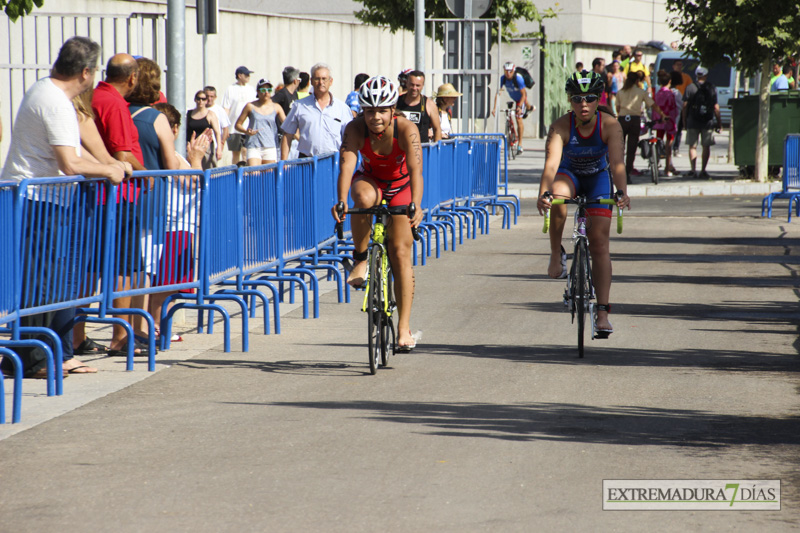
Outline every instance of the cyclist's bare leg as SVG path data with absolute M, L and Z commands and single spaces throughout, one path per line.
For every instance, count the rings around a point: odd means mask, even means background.
M 518 139 L 517 146 L 522 149 L 522 144 L 524 133 L 524 126 L 522 117 L 516 117 L 517 129 L 517 134 L 518 132 L 517 139 Z
M 355 208 L 369 208 L 377 205 L 381 197 L 380 189 L 370 180 L 362 178 L 353 181 L 350 192 Z M 366 252 L 369 245 L 371 219 L 371 215 L 352 215 L 351 220 L 351 228 L 356 253 Z M 361 285 L 366 276 L 368 267 L 366 259 L 361 261 L 354 261 L 353 269 L 348 277 L 347 282 L 356 286 Z
M 555 279 L 560 278 L 562 274 L 561 252 L 562 240 L 567 214 L 567 209 L 566 205 L 552 206 L 550 216 L 550 228 L 549 233 L 551 249 L 551 255 L 548 270 L 548 276 Z M 551 192 L 555 198 L 574 198 L 574 193 L 573 185 L 570 179 L 563 175 L 557 174 L 555 178 Z
M 393 221 L 390 232 L 389 254 L 394 274 L 394 287 L 398 310 L 397 346 L 411 345 L 415 343 L 410 330 L 410 318 L 414 292 L 414 274 L 412 264 L 412 250 L 413 238 L 408 217 L 404 215 L 393 215 Z
M 609 249 L 609 235 L 611 223 L 611 218 L 602 216 L 591 216 L 588 222 L 588 232 L 592 265 L 592 278 L 595 289 L 597 304 L 609 305 L 610 290 L 612 277 L 612 267 Z M 598 310 L 597 328 L 611 330 L 607 311 Z

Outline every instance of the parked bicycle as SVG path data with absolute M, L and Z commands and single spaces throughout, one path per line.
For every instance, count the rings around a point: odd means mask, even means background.
M 367 259 L 368 269 L 364 285 L 365 293 L 362 309 L 368 315 L 368 352 L 370 372 L 375 375 L 379 366 L 388 367 L 389 349 L 393 356 L 397 351 L 394 312 L 397 307 L 393 284 L 392 266 L 388 252 L 388 234 L 387 229 L 392 223 L 392 215 L 404 214 L 413 219 L 416 209 L 415 203 L 404 206 L 389 207 L 384 199 L 380 205 L 364 209 L 354 208 L 347 210 L 350 215 L 370 215 L 374 217 L 371 232 L 371 242 L 368 250 L 369 254 Z M 337 238 L 343 239 L 343 223 L 336 223 Z M 344 214 L 344 204 L 340 202 L 336 207 L 340 219 Z M 417 228 L 413 226 L 412 231 L 415 241 L 420 239 Z M 346 259 L 343 264 L 347 270 L 352 270 L 352 263 Z
M 516 157 L 519 145 L 519 141 L 517 133 L 515 101 L 509 101 L 507 104 L 507 109 L 503 110 L 506 116 L 505 130 L 506 142 L 506 147 L 509 158 L 513 160 Z
M 573 324 L 577 318 L 578 336 L 578 353 L 580 358 L 584 357 L 585 320 L 587 312 L 591 321 L 591 339 L 598 339 L 608 338 L 608 332 L 595 331 L 596 315 L 596 305 L 594 301 L 595 295 L 591 272 L 591 260 L 589 252 L 589 241 L 587 233 L 587 220 L 586 205 L 594 204 L 616 205 L 622 194 L 619 190 L 613 199 L 602 198 L 588 199 L 584 196 L 579 196 L 573 199 L 552 199 L 552 205 L 571 204 L 577 205 L 573 234 L 574 251 L 572 255 L 572 262 L 568 272 L 567 283 L 563 298 L 564 304 L 569 308 Z M 617 233 L 621 233 L 623 221 L 622 211 L 618 206 L 617 211 Z M 550 211 L 545 216 L 543 232 L 548 234 L 550 222 Z M 547 198 L 552 198 L 551 193 L 545 192 Z

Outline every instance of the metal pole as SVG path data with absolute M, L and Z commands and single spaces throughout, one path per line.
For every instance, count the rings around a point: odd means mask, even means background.
M 208 68 L 208 62 L 207 43 L 208 33 L 204 32 L 202 35 L 202 43 L 203 65 L 203 87 L 209 86 L 207 81 L 209 69 Z
M 167 11 L 168 30 L 167 35 L 167 100 L 182 113 L 186 108 L 185 43 L 185 0 L 168 0 Z M 185 128 L 180 128 L 175 142 L 177 152 L 185 154 L 186 139 Z
M 425 70 L 425 52 L 424 48 L 425 42 L 425 4 L 424 0 L 415 0 L 415 69 L 424 72 Z
M 473 87 L 471 75 L 465 73 L 462 78 L 462 92 L 465 94 L 462 98 L 462 133 L 473 133 L 471 111 L 473 95 Z M 461 70 L 472 70 L 472 54 L 474 43 L 472 32 L 472 24 L 464 20 L 462 28 Z M 464 5 L 464 18 L 467 19 L 471 16 L 472 10 L 472 0 L 465 0 Z

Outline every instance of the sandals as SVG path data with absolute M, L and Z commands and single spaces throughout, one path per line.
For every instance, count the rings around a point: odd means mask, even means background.
M 134 356 L 149 357 L 148 345 L 139 341 L 138 339 L 135 339 L 134 344 Z M 108 356 L 113 357 L 127 357 L 128 354 L 127 349 L 117 350 L 112 349 L 108 351 Z
M 73 350 L 74 355 L 94 355 L 107 353 L 109 351 L 108 347 L 100 344 L 96 342 L 92 339 L 87 336 L 81 343 L 78 347 Z
M 606 329 L 602 329 L 597 327 L 597 316 L 596 312 L 601 311 L 610 312 L 611 308 L 610 304 L 596 304 L 594 307 L 595 311 L 593 319 L 594 333 L 594 339 L 606 339 L 614 332 L 613 327 Z

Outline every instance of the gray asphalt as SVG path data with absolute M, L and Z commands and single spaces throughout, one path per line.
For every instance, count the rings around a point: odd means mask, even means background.
M 26 380 L 25 406 L 56 405 L 94 389 L 95 399 L 0 440 L 0 531 L 124 532 L 357 531 L 665 531 L 728 530 L 795 531 L 800 523 L 798 356 L 800 241 L 796 227 L 780 219 L 760 219 L 760 196 L 635 199 L 622 235 L 612 237 L 615 282 L 612 291 L 614 334 L 606 341 L 589 341 L 585 359 L 576 358 L 575 330 L 559 301 L 564 282 L 546 278 L 547 242 L 532 202 L 526 202 L 518 226 L 503 231 L 495 219 L 490 232 L 415 270 L 417 293 L 412 326 L 425 332 L 415 353 L 393 357 L 390 367 L 371 377 L 367 368 L 365 318 L 357 303 L 337 304 L 333 292 L 322 297 L 321 319 L 303 320 L 298 309 L 285 315 L 282 335 L 263 336 L 253 327 L 250 352 L 222 353 L 219 327 L 213 336 L 191 335 L 165 355 L 157 373 L 121 371 L 121 362 L 97 358 L 100 375 L 69 377 L 63 398 L 45 398 Z M 602 479 L 724 479 L 782 479 L 782 510 L 755 512 L 602 512 Z M 102 382 L 140 376 L 114 392 L 99 392 Z

